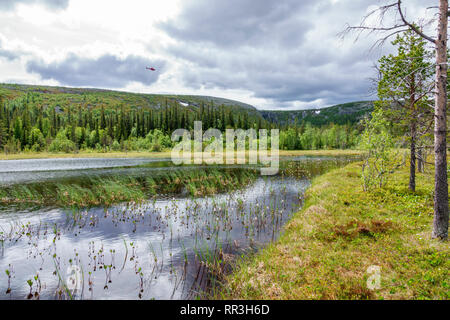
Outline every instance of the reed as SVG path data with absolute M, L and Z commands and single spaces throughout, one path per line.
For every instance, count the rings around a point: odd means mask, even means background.
M 130 176 L 120 175 L 104 177 L 94 177 L 35 183 L 20 185 L 14 185 L 0 188 L 0 205 L 18 204 L 23 205 L 48 205 L 62 207 L 86 208 L 103 205 L 107 206 L 122 202 L 140 202 L 158 194 L 163 195 L 178 194 L 183 193 L 193 197 L 197 197 L 235 190 L 248 184 L 256 179 L 258 174 L 256 170 L 250 169 L 218 169 L 212 168 L 203 170 L 181 170 L 165 171 L 145 176 Z

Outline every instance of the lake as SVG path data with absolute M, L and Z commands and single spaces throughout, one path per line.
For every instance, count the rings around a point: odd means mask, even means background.
M 208 292 L 216 287 L 238 258 L 253 253 L 278 237 L 284 224 L 301 206 L 304 193 L 310 184 L 311 177 L 354 161 L 354 157 L 297 157 L 282 159 L 280 174 L 275 176 L 257 177 L 237 190 L 205 196 L 188 196 L 182 193 L 158 194 L 144 201 L 124 203 L 80 209 L 42 206 L 26 207 L 9 205 L 0 208 L 0 299 L 189 299 L 207 296 Z M 167 159 L 141 159 L 64 159 L 0 161 L 0 184 L 10 186 L 16 183 L 56 183 L 69 177 L 73 181 L 89 176 L 130 175 L 150 176 L 175 169 Z M 247 166 L 217 166 L 217 170 L 247 170 Z M 201 166 L 189 166 L 182 170 L 206 170 Z

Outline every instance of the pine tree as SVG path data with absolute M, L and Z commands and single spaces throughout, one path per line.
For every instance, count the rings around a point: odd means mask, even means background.
M 7 141 L 7 133 L 4 125 L 5 121 L 5 115 L 3 107 L 2 98 L 0 95 L 0 150 L 2 150 Z
M 106 127 L 106 121 L 105 114 L 104 105 L 102 105 L 101 110 L 100 123 L 100 127 L 101 129 L 105 129 Z
M 227 125 L 228 125 L 232 128 L 236 127 L 235 126 L 234 118 L 232 113 L 230 110 L 228 113 L 228 121 Z
M 417 148 L 420 136 L 426 133 L 433 120 L 433 110 L 430 97 L 434 84 L 432 76 L 433 72 L 432 64 L 429 60 L 432 54 L 426 50 L 424 40 L 416 35 L 412 31 L 408 31 L 403 35 L 398 37 L 391 43 L 397 47 L 397 53 L 382 57 L 379 61 L 380 65 L 379 69 L 381 77 L 378 83 L 378 95 L 380 99 L 376 104 L 376 109 L 382 109 L 385 116 L 391 120 L 392 128 L 397 130 L 408 138 L 410 149 L 410 172 L 409 189 L 415 191 L 415 179 Z
M 81 106 L 79 106 L 78 109 L 78 125 L 79 127 L 83 127 L 84 126 L 83 123 L 83 118 Z

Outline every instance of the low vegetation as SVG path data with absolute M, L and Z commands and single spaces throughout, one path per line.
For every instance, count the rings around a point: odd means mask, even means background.
M 37 152 L 24 152 L 13 154 L 0 154 L 0 160 L 34 159 L 67 158 L 171 158 L 171 152 L 156 152 L 144 151 L 122 152 L 110 152 L 106 153 L 102 152 L 97 152 L 90 150 L 87 150 L 76 153 L 59 153 Z M 333 150 L 280 150 L 278 154 L 282 157 L 297 156 L 330 156 L 353 155 L 359 155 L 363 152 L 359 150 L 348 149 L 344 150 L 335 149 Z M 237 151 L 235 157 L 239 154 Z
M 174 170 L 148 175 L 136 176 L 122 175 L 106 177 L 97 177 L 70 179 L 66 181 L 32 183 L 24 185 L 17 184 L 7 187 L 0 188 L 0 204 L 6 205 L 17 204 L 54 205 L 62 207 L 87 207 L 103 205 L 110 205 L 114 203 L 133 201 L 137 202 L 151 197 L 155 195 L 181 193 L 191 196 L 202 196 L 236 189 L 246 185 L 257 177 L 258 171 L 250 169 L 221 170 L 212 168 L 203 170 Z
M 312 187 L 307 191 L 305 205 L 285 227 L 281 238 L 253 257 L 244 258 L 237 264 L 235 272 L 227 277 L 223 287 L 215 298 L 252 299 L 450 299 L 450 251 L 448 242 L 441 242 L 431 238 L 430 230 L 433 217 L 433 177 L 431 168 L 417 175 L 417 187 L 415 193 L 408 189 L 408 166 L 404 167 L 391 175 L 383 187 L 364 192 L 361 183 L 361 163 L 353 163 L 343 168 L 334 170 L 313 180 Z M 369 270 L 371 266 L 380 267 L 381 280 L 379 288 L 369 289 L 367 282 L 372 275 Z

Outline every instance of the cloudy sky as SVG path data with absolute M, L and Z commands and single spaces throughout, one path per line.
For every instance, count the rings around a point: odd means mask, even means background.
M 121 1 L 101 0 L 0 0 L 0 82 L 103 88 L 145 93 L 166 93 L 210 95 L 239 100 L 263 109 L 303 109 L 372 98 L 369 78 L 374 76 L 373 64 L 381 55 L 393 50 L 387 45 L 381 49 L 369 50 L 376 38 L 372 36 L 360 38 L 356 44 L 352 35 L 343 41 L 336 35 L 348 24 L 355 25 L 380 2 L 376 0 L 134 0 Z M 438 1 L 430 0 L 403 0 L 408 18 L 431 17 L 435 11 L 425 9 Z M 145 70 L 146 66 L 156 67 L 156 72 Z

